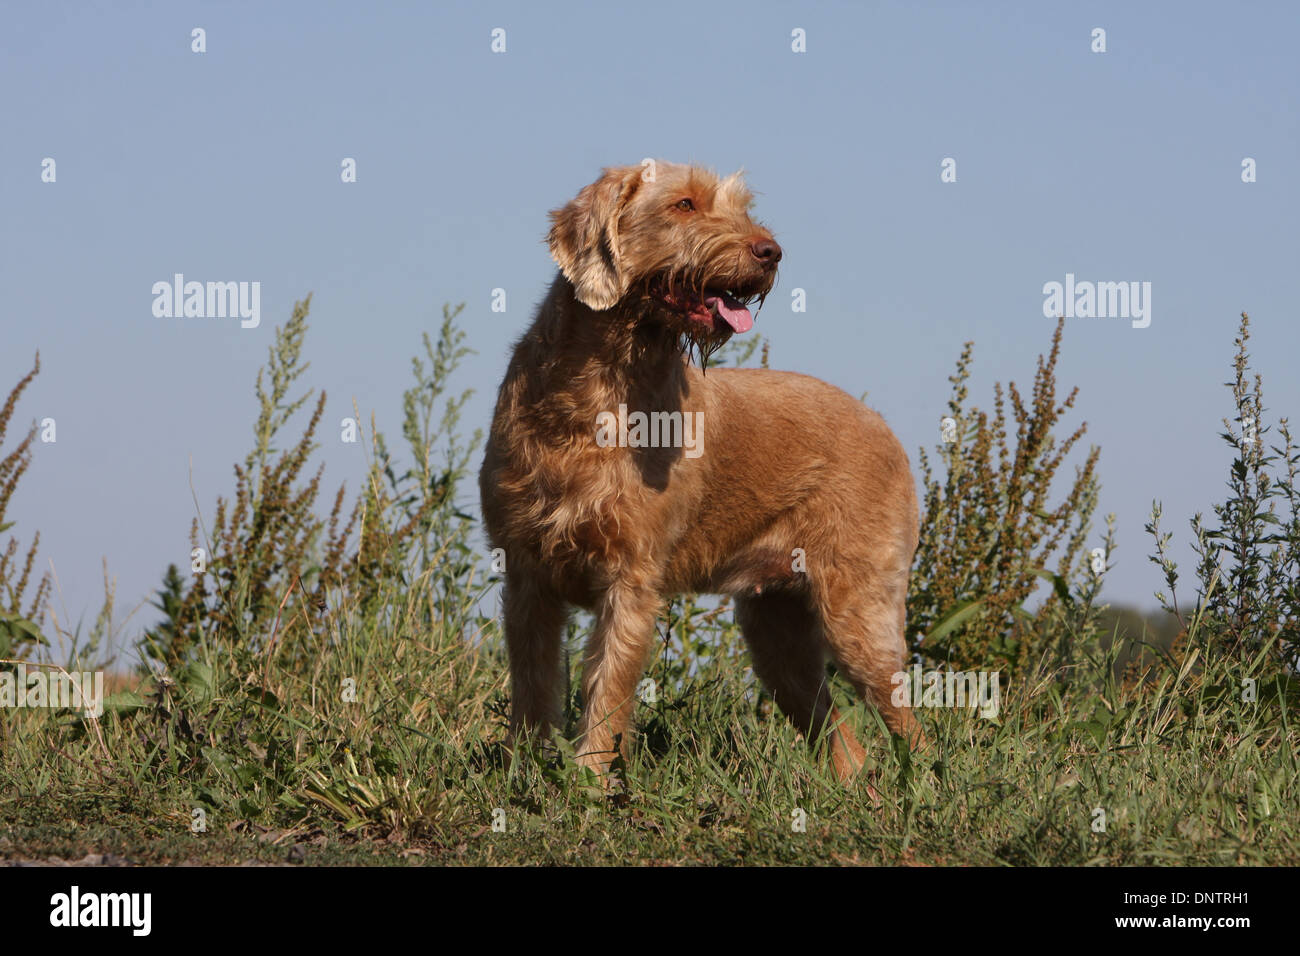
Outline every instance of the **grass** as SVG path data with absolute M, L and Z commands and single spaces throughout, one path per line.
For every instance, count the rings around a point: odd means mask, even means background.
M 678 684 L 657 664 L 658 700 L 638 707 L 643 732 L 629 764 L 627 792 L 608 798 L 565 762 L 507 758 L 502 750 L 505 663 L 493 649 L 470 647 L 452 632 L 424 640 L 401 627 L 376 632 L 340 621 L 338 645 L 307 675 L 271 668 L 267 682 L 248 678 L 262 669 L 236 655 L 204 662 L 127 714 L 109 711 L 94 734 L 82 720 L 32 709 L 11 712 L 5 726 L 0 853 L 40 857 L 113 852 L 139 862 L 283 860 L 305 848 L 310 862 L 617 863 L 815 863 L 1037 865 L 1282 863 L 1300 860 L 1295 713 L 1282 680 L 1262 685 L 1256 703 L 1245 703 L 1230 668 L 1195 668 L 1196 653 L 1157 664 L 1152 684 L 1127 687 L 1105 680 L 1107 661 L 1097 661 L 1098 686 L 1072 690 L 1060 684 L 1011 685 L 997 721 L 945 709 L 924 712 L 929 748 L 915 754 L 890 746 L 883 729 L 868 728 L 879 807 L 859 788 L 845 791 L 761 699 L 741 659 L 725 656 L 698 678 Z M 358 684 L 355 704 L 336 693 L 348 677 Z M 196 809 L 202 809 L 207 832 L 191 832 Z M 794 826 L 800 809 L 807 815 L 803 833 Z
M 288 399 L 294 364 L 281 365 L 240 487 L 274 489 L 274 512 L 248 489 L 226 510 L 219 539 L 195 528 L 212 561 L 203 575 L 167 575 L 158 605 L 166 620 L 140 638 L 145 665 L 114 689 L 102 718 L 39 708 L 0 708 L 0 860 L 73 859 L 107 852 L 137 863 L 492 864 L 1271 865 L 1300 862 L 1298 687 L 1278 656 L 1291 619 L 1261 630 L 1258 601 L 1249 620 L 1264 638 L 1226 644 L 1210 581 L 1172 643 L 1098 624 L 1092 579 L 1058 585 L 1053 609 L 1020 625 L 996 719 L 957 709 L 923 709 L 927 747 L 910 753 L 861 705 L 851 709 L 871 759 L 866 773 L 880 795 L 840 785 L 756 686 L 728 608 L 684 598 L 672 603 L 660 624 L 663 644 L 637 708 L 639 735 L 617 791 L 608 794 L 574 764 L 570 744 L 579 709 L 576 664 L 583 628 L 571 626 L 568 725 L 555 754 L 506 753 L 507 673 L 487 558 L 472 549 L 473 520 L 456 501 L 474 445 L 454 441 L 456 398 L 440 421 L 428 413 L 443 393 L 459 346 L 451 312 L 417 372 L 403 430 L 415 463 L 400 471 L 375 433 L 371 471 L 354 510 L 355 545 L 341 548 L 341 491 L 329 525 L 309 521 L 311 497 L 295 491 L 271 456 L 276 403 Z M 99 624 L 88 638 L 69 634 L 68 665 L 93 666 L 106 645 Z M 49 657 L 34 640 L 9 651 L 9 659 Z M 297 445 L 280 441 L 296 475 L 310 436 Z M 289 572 L 274 552 L 289 545 L 302 553 Z M 832 671 L 835 695 L 844 703 L 853 697 Z

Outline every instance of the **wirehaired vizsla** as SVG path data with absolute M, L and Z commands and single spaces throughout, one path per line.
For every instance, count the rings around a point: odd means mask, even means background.
M 638 680 L 655 644 L 655 618 L 665 598 L 684 591 L 730 594 L 755 667 L 782 710 L 810 739 L 827 738 L 834 769 L 847 781 L 861 768 L 864 752 L 833 706 L 824 671 L 827 651 L 863 698 L 880 710 L 889 729 L 915 741 L 920 731 L 909 709 L 891 705 L 891 676 L 904 668 L 905 593 L 919 528 L 913 480 L 905 450 L 878 414 L 830 384 L 792 372 L 697 367 L 690 361 L 693 348 L 704 354 L 754 323 L 748 306 L 771 291 L 783 252 L 770 231 L 750 218 L 751 196 L 739 174 L 721 179 L 699 167 L 658 162 L 610 169 L 550 217 L 549 247 L 560 271 L 513 354 L 499 395 L 479 483 L 490 542 L 505 552 L 504 622 L 512 679 L 512 736 L 548 732 L 560 722 L 563 691 L 562 639 L 571 606 L 590 609 L 596 620 L 583 659 L 580 761 L 602 773 L 628 740 Z

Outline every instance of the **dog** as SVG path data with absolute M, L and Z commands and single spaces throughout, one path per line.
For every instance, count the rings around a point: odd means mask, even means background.
M 910 709 L 891 704 L 892 676 L 904 669 L 905 596 L 919 530 L 913 475 L 904 449 L 880 416 L 840 390 L 811 376 L 760 369 L 704 368 L 710 351 L 754 325 L 750 306 L 771 292 L 783 252 L 770 230 L 749 218 L 753 199 L 740 173 L 722 179 L 697 166 L 651 162 L 609 169 L 551 217 L 548 245 L 559 270 L 532 324 L 516 345 L 500 390 L 479 481 L 488 540 L 505 556 L 503 611 L 511 677 L 511 739 L 548 734 L 560 724 L 567 682 L 561 645 L 571 607 L 588 608 L 596 620 L 583 657 L 580 763 L 603 775 L 627 746 L 637 684 L 655 645 L 657 615 L 666 597 L 683 592 L 730 594 L 755 670 L 787 717 L 812 741 L 826 741 L 837 776 L 851 781 L 863 765 L 864 751 L 831 702 L 825 666 L 828 651 L 860 696 L 878 708 L 888 728 L 915 744 L 922 736 Z

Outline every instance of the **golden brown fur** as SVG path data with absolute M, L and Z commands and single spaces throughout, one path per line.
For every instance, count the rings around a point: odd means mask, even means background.
M 891 676 L 904 667 L 904 597 L 917 535 L 917 507 L 907 455 L 881 418 L 842 391 L 802 374 L 762 370 L 698 369 L 683 346 L 707 350 L 747 323 L 737 305 L 762 297 L 772 288 L 781 251 L 769 231 L 749 218 L 750 195 L 738 175 L 721 180 L 698 167 L 660 164 L 610 169 L 552 217 L 549 245 L 561 271 L 514 352 L 499 397 L 480 479 L 483 511 L 491 542 L 506 553 L 504 624 L 512 672 L 512 732 L 547 732 L 559 722 L 563 683 L 561 641 L 571 605 L 590 609 L 597 620 L 584 655 L 581 761 L 603 771 L 628 738 L 636 686 L 655 640 L 654 620 L 666 596 L 685 591 L 731 594 L 758 673 L 797 728 L 814 736 L 829 731 L 834 769 L 847 780 L 860 768 L 864 752 L 831 704 L 823 666 L 828 650 L 860 695 L 880 709 L 890 729 L 915 739 L 919 732 L 909 710 L 890 706 Z M 692 458 L 683 447 L 602 447 L 597 442 L 599 417 L 622 406 L 631 411 L 702 413 L 702 452 Z

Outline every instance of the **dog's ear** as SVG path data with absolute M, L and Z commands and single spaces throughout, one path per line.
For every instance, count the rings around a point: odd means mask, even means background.
M 550 213 L 552 224 L 548 237 L 549 251 L 566 278 L 573 284 L 576 296 L 582 303 L 595 310 L 604 310 L 613 307 L 627 290 L 627 280 L 620 263 L 618 218 L 642 182 L 642 166 L 606 168 L 600 179 L 582 189 L 576 198 L 563 207 Z

